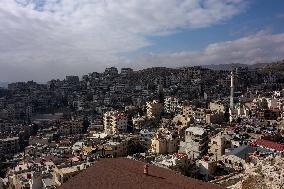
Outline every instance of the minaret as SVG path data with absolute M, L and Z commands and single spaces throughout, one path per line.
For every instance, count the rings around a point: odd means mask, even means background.
M 230 122 L 234 121 L 233 120 L 233 116 L 234 104 L 234 73 L 235 72 L 231 71 L 231 78 L 230 93 L 230 106 L 229 110 L 230 118 Z
M 234 106 L 234 74 L 232 70 L 231 72 L 231 78 L 230 93 L 230 109 L 233 110 Z

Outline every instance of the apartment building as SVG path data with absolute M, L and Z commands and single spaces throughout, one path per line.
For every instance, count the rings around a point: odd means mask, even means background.
M 231 143 L 229 139 L 224 135 L 220 133 L 215 136 L 216 137 L 211 138 L 210 142 L 209 143 L 209 148 L 208 153 L 212 155 L 214 157 L 211 157 L 217 161 L 220 160 L 222 160 L 222 156 L 225 155 L 225 149 L 231 147 Z
M 105 113 L 104 114 L 103 121 L 104 125 L 104 129 L 105 133 L 109 134 L 110 135 L 121 132 L 126 132 L 127 130 L 127 120 L 128 122 L 127 116 L 123 113 L 116 111 L 109 111 Z
M 209 108 L 211 111 L 215 111 L 225 113 L 225 105 L 220 101 L 213 101 L 215 102 L 210 102 L 209 104 Z
M 123 76 L 126 76 L 131 74 L 132 72 L 133 74 L 133 69 L 131 68 L 121 68 L 121 72 L 119 73 Z
M 64 135 L 81 134 L 83 131 L 83 127 L 82 122 L 78 121 L 66 121 L 61 123 L 58 132 L 59 130 L 59 134 Z
M 166 99 L 165 97 L 164 104 L 164 109 L 166 113 L 180 113 L 182 108 L 181 103 L 178 98 L 174 97 L 167 97 Z
M 172 154 L 178 151 L 179 140 L 175 134 L 173 133 L 161 133 L 161 132 L 157 134 L 156 135 L 151 141 L 151 147 L 150 151 L 155 154 Z
M 4 138 L 0 139 L 0 154 L 3 155 L 12 155 L 18 152 L 19 148 L 19 137 L 6 137 L 8 138 Z
M 162 113 L 163 109 L 163 104 L 158 102 L 157 100 L 154 100 L 150 102 L 146 102 L 146 108 L 147 114 L 147 118 L 154 118 L 158 116 Z
M 208 145 L 208 136 L 206 130 L 200 127 L 190 127 L 185 130 L 185 141 L 181 141 L 180 143 L 179 152 L 182 153 L 186 153 L 189 157 L 196 158 L 200 158 L 207 153 Z

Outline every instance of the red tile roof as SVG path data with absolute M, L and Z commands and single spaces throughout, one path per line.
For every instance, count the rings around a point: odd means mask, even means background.
M 280 144 L 272 141 L 260 139 L 258 139 L 252 144 L 256 145 L 266 148 L 272 149 L 277 151 L 279 152 L 283 152 L 284 150 L 284 144 Z
M 95 163 L 95 165 L 91 167 L 72 178 L 61 186 L 60 189 L 159 189 L 157 188 L 167 189 L 223 189 L 224 187 L 204 182 L 191 178 L 183 176 L 177 174 L 173 171 L 155 166 L 151 165 L 149 167 L 149 176 L 144 175 L 143 171 L 145 163 L 125 158 L 116 158 L 112 159 L 102 159 Z

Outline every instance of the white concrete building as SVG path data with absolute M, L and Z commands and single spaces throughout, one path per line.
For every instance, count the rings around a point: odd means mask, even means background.
M 166 99 L 165 97 L 164 104 L 164 108 L 165 112 L 170 113 L 180 113 L 182 109 L 182 107 L 180 101 L 175 97 L 167 97 Z
M 155 118 L 155 117 L 160 115 L 162 113 L 163 109 L 163 104 L 158 102 L 157 100 L 154 100 L 150 102 L 146 102 L 146 108 L 147 114 L 147 118 Z
M 127 128 L 127 116 L 123 113 L 121 113 L 117 111 L 109 111 L 104 114 L 103 123 L 104 121 L 104 129 L 105 133 L 110 135 L 115 134 L 121 132 L 126 132 Z
M 185 141 L 181 141 L 180 144 L 179 152 L 184 153 L 186 153 L 189 157 L 194 158 L 200 158 L 207 153 L 208 145 L 208 136 L 206 130 L 202 128 L 198 127 L 190 127 L 185 130 Z

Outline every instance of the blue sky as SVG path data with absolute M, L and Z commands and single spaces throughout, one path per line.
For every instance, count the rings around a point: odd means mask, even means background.
M 259 32 L 257 31 L 265 30 L 274 34 L 280 33 L 284 32 L 284 0 L 251 0 L 247 8 L 240 14 L 236 16 L 231 19 L 218 24 L 207 28 L 191 29 L 184 29 L 172 35 L 164 37 L 165 36 L 160 36 L 148 37 L 153 43 L 154 45 L 141 49 L 133 53 L 127 54 L 132 58 L 136 56 L 141 54 L 150 52 L 157 53 L 169 53 L 179 51 L 189 51 L 200 50 L 204 48 L 209 44 L 219 42 L 233 40 L 252 34 Z
M 94 71 L 101 72 L 107 67 L 112 66 L 139 69 L 158 66 L 175 67 L 214 64 L 239 63 L 250 64 L 262 62 L 269 62 L 284 59 L 284 0 L 146 0 L 88 0 L 0 0 L 0 81 L 11 81 L 28 80 L 45 81 L 55 78 L 63 78 L 67 75 L 83 75 Z

